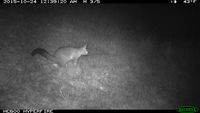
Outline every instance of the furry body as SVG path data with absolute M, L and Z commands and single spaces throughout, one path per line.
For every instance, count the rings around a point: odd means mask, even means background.
M 57 49 L 53 55 L 52 56 L 49 52 L 42 48 L 37 48 L 32 51 L 31 55 L 33 56 L 37 54 L 41 55 L 42 56 L 48 60 L 56 64 L 61 67 L 62 67 L 66 66 L 67 62 L 72 61 L 70 60 L 74 60 L 76 65 L 78 59 L 83 55 L 87 55 L 88 53 L 87 48 L 86 50 L 86 45 L 80 48 L 66 47 L 61 47 Z

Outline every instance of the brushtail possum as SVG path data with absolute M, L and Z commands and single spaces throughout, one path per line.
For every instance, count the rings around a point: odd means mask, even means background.
M 33 56 L 37 54 L 41 55 L 42 56 L 48 60 L 52 62 L 61 67 L 65 67 L 67 65 L 65 64 L 72 60 L 76 61 L 73 63 L 77 64 L 77 60 L 83 55 L 87 55 L 88 53 L 87 49 L 86 48 L 87 45 L 83 45 L 85 46 L 79 48 L 67 47 L 61 47 L 57 49 L 53 55 L 52 56 L 49 52 L 42 48 L 37 48 L 32 51 L 31 55 Z

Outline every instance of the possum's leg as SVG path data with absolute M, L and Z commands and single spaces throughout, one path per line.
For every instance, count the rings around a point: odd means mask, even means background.
M 75 66 L 77 65 L 78 59 L 74 59 L 73 61 Z

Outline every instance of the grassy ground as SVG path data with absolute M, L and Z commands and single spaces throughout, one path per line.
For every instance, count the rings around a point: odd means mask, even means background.
M 0 13 L 0 102 L 0 108 L 22 108 L 26 109 L 31 108 L 44 109 L 52 108 L 75 109 L 166 109 L 175 108 L 182 105 L 199 105 L 197 98 L 199 94 L 193 87 L 197 86 L 198 78 L 196 75 L 197 58 L 199 57 L 197 43 L 193 38 L 194 34 L 187 39 L 187 35 L 181 36 L 167 29 L 172 27 L 171 25 L 163 30 L 161 26 L 168 26 L 162 18 L 163 15 L 155 17 L 156 13 L 152 16 L 151 14 L 156 8 L 152 12 L 144 8 L 140 8 L 136 5 L 123 7 L 118 5 L 92 6 L 89 7 L 76 5 L 64 7 L 47 7 L 43 6 L 27 7 L 17 7 L 1 8 Z M 30 54 L 34 48 L 41 47 L 52 53 L 59 47 L 64 46 L 80 47 L 86 44 L 88 45 L 87 49 L 89 54 L 80 58 L 76 66 L 69 62 L 66 68 L 55 68 L 50 62 L 39 56 L 32 57 Z M 171 22 L 173 22 L 169 15 L 165 17 Z M 158 21 L 154 20 L 159 17 Z

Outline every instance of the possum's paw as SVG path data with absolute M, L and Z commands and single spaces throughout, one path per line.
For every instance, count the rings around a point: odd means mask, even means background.
M 58 64 L 53 64 L 54 67 L 58 68 Z

